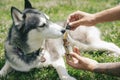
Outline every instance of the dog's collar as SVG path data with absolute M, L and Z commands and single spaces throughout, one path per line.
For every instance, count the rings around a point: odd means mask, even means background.
M 39 49 L 29 53 L 25 54 L 22 50 L 21 48 L 17 47 L 16 46 L 16 50 L 15 50 L 18 55 L 22 55 L 26 56 L 33 55 L 39 56 L 40 54 L 41 53 L 42 53 L 43 48 L 39 48 Z
M 14 47 L 14 52 L 18 57 L 19 58 L 23 60 L 24 62 L 29 63 L 32 61 L 33 61 L 37 59 L 42 63 L 46 61 L 46 60 L 43 53 L 43 48 L 41 48 L 37 50 L 27 54 L 24 53 L 20 48 L 16 47 L 15 49 Z M 10 57 L 6 55 L 6 57 L 10 60 L 12 59 Z M 39 55 L 39 59 L 38 57 Z

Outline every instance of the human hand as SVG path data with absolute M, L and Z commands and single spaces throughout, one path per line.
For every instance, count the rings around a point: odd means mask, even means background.
M 74 52 L 69 54 L 69 55 L 64 56 L 66 57 L 66 60 L 67 64 L 74 68 L 84 70 L 93 71 L 93 70 L 96 66 L 96 65 L 99 63 L 94 60 L 84 57 L 81 56 L 80 53 L 79 49 L 75 47 L 73 50 Z
M 74 12 L 68 16 L 67 23 L 68 24 L 72 27 L 69 29 L 73 30 L 77 28 L 78 26 L 83 25 L 88 26 L 92 26 L 96 24 L 96 22 L 94 14 L 90 14 L 85 12 L 79 11 L 75 11 L 77 12 Z

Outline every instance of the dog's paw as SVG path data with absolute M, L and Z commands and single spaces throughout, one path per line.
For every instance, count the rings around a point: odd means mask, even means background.
M 62 79 L 60 80 L 77 80 L 73 77 L 69 76 L 62 76 Z
M 120 55 L 120 54 L 114 53 L 110 53 L 112 54 L 108 54 L 108 56 L 119 57 Z
M 0 78 L 5 76 L 5 74 L 3 74 L 0 70 Z

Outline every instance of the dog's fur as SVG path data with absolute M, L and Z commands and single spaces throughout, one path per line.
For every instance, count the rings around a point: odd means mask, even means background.
M 57 71 L 61 80 L 75 80 L 75 78 L 71 77 L 67 72 L 64 61 L 62 57 L 63 54 L 64 56 L 65 51 L 63 46 L 62 35 L 64 34 L 65 30 L 60 26 L 56 24 L 51 22 L 48 17 L 48 16 L 41 12 L 33 8 L 28 0 L 25 0 L 25 10 L 22 12 L 17 9 L 14 7 L 11 8 L 11 15 L 13 20 L 13 24 L 8 34 L 8 37 L 5 43 L 5 50 L 6 62 L 4 66 L 1 70 L 0 72 L 0 76 L 5 76 L 10 70 L 14 69 L 18 71 L 28 71 L 32 69 L 33 68 L 39 68 L 45 66 L 52 65 Z M 68 34 L 68 39 L 70 42 L 71 46 L 78 46 L 80 49 L 85 50 L 92 50 L 96 49 L 101 50 L 101 49 L 110 51 L 114 53 L 116 54 L 114 55 L 119 55 L 120 53 L 120 49 L 115 44 L 106 42 L 100 39 L 100 31 L 95 27 L 94 26 L 92 27 L 81 26 L 74 31 L 68 31 L 69 35 Z M 42 53 L 46 61 L 42 63 L 41 60 Z M 42 47 L 44 49 L 41 53 L 39 49 Z

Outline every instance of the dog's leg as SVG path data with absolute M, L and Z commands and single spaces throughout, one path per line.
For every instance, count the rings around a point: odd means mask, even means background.
M 0 77 L 3 77 L 12 70 L 12 69 L 9 64 L 7 60 L 5 64 L 3 67 L 0 71 Z
M 76 79 L 70 76 L 67 71 L 65 65 L 63 58 L 62 57 L 60 58 L 52 64 L 55 69 L 56 69 L 61 80 L 76 80 Z
M 103 41 L 98 41 L 100 42 L 96 42 L 91 44 L 91 48 L 101 50 L 106 50 L 110 51 L 114 53 L 113 55 L 115 56 L 119 56 L 120 54 L 120 48 L 116 45 L 113 43 L 111 43 Z

